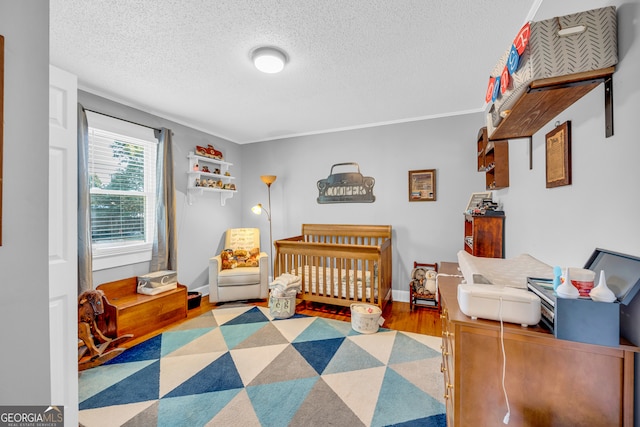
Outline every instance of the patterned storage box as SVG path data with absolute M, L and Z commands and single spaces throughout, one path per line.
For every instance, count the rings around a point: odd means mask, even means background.
M 496 96 L 487 116 L 487 124 L 488 134 L 491 135 L 502 119 L 501 115 L 512 107 L 533 80 L 555 77 L 610 67 L 618 63 L 617 48 L 617 22 L 615 6 L 601 8 L 530 23 L 530 31 L 527 45 L 520 55 L 516 71 L 509 75 L 509 83 L 505 91 Z M 511 48 L 501 58 L 491 73 L 492 77 L 501 76 L 509 59 Z

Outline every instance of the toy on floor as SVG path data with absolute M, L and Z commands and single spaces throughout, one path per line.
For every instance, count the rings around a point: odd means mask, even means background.
M 113 339 L 106 336 L 98 327 L 96 322 L 96 318 L 104 313 L 104 292 L 100 290 L 90 290 L 82 293 L 78 299 L 78 357 L 79 371 L 100 365 L 120 354 L 126 349 L 122 348 L 117 348 L 116 345 L 133 338 L 133 334 L 128 334 Z

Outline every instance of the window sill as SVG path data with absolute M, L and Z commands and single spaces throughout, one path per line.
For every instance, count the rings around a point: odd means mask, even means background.
M 147 244 L 143 245 L 137 245 L 125 248 L 111 248 L 107 249 L 103 248 L 99 249 L 94 249 L 92 270 L 95 271 L 119 267 L 132 264 L 147 262 L 151 260 L 152 252 L 151 244 Z

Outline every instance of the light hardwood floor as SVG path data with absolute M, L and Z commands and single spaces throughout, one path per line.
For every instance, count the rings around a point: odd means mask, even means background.
M 416 308 L 412 311 L 409 303 L 403 302 L 392 302 L 387 305 L 382 315 L 385 321 L 382 327 L 400 331 L 411 332 L 435 336 L 441 336 L 441 323 L 439 309 L 423 308 Z M 296 313 L 345 321 L 350 321 L 350 307 L 342 307 L 325 305 L 309 304 L 299 302 L 296 308 Z M 154 336 L 164 332 L 187 320 L 200 316 L 208 311 L 225 307 L 225 303 L 218 305 L 209 303 L 207 295 L 203 297 L 199 307 L 188 310 L 187 318 L 180 322 L 175 323 L 149 334 L 137 337 L 123 344 L 122 347 L 129 348 Z M 268 307 L 267 300 L 247 301 L 257 306 Z

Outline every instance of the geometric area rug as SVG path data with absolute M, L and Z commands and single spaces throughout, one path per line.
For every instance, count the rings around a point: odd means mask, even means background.
M 287 319 L 273 319 L 268 308 L 245 305 L 215 309 L 135 346 L 103 365 L 79 373 L 79 421 L 84 427 L 139 426 L 275 426 L 446 426 L 443 381 L 440 371 L 441 338 L 380 328 L 376 334 L 361 334 L 353 330 L 349 322 L 297 314 Z

